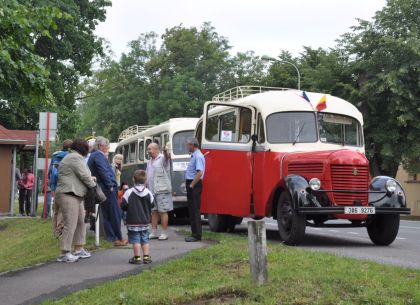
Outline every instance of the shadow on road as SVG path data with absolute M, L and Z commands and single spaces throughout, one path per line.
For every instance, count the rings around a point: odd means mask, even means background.
M 306 232 L 304 241 L 298 246 L 303 247 L 326 247 L 324 248 L 331 247 L 377 247 L 368 240 L 357 239 L 353 237 L 354 238 L 349 238 L 345 236 L 330 235 L 324 234 L 315 234 Z M 277 230 L 267 229 L 266 233 L 268 241 L 272 241 L 281 242 L 278 231 Z M 233 234 L 247 234 L 247 229 L 242 227 L 238 227 Z

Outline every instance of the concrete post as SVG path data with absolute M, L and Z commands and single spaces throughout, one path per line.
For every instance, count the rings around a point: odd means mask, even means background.
M 250 266 L 251 278 L 257 285 L 261 285 L 267 281 L 267 256 L 266 235 L 265 222 L 262 220 L 248 220 L 248 235 L 249 251 L 250 259 L 249 257 Z

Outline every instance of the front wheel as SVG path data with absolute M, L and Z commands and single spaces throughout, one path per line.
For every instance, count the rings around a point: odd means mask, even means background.
M 213 214 L 208 214 L 208 221 L 209 227 L 212 232 L 226 232 L 228 229 L 228 220 L 227 215 Z
M 297 213 L 293 206 L 292 201 L 290 194 L 285 190 L 280 196 L 278 201 L 277 214 L 277 218 L 279 234 L 281 239 L 285 244 L 290 245 L 297 245 L 301 243 L 304 238 L 306 226 L 306 216 L 301 214 Z
M 374 215 L 371 221 L 367 226 L 367 231 L 370 238 L 373 243 L 377 245 L 386 246 L 391 244 L 395 239 L 398 233 L 400 221 L 400 214 L 390 214 L 388 215 Z

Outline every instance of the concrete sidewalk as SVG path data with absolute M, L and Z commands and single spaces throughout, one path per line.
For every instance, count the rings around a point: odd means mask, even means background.
M 58 298 L 79 290 L 92 287 L 100 283 L 140 272 L 146 268 L 152 267 L 158 263 L 183 255 L 191 251 L 205 246 L 204 242 L 194 243 L 188 243 L 184 242 L 184 236 L 177 234 L 173 228 L 168 231 L 169 240 L 165 241 L 152 240 L 151 245 L 151 255 L 154 263 L 147 265 L 134 265 L 128 264 L 128 259 L 133 256 L 131 248 L 127 248 L 104 250 L 93 253 L 90 259 L 81 260 L 76 263 L 64 263 L 52 262 L 41 266 L 5 274 L 0 277 L 0 301 L 1 305 L 30 304 L 39 303 L 48 299 Z

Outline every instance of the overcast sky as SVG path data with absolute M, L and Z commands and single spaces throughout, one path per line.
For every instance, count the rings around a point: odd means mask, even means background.
M 127 43 L 137 38 L 140 33 L 152 31 L 162 35 L 166 29 L 181 24 L 185 26 L 200 26 L 203 22 L 210 21 L 220 35 L 227 37 L 233 47 L 233 52 L 253 50 L 259 55 L 277 56 L 281 49 L 286 49 L 296 55 L 302 50 L 302 46 L 321 47 L 333 47 L 337 38 L 348 30 L 350 26 L 358 24 L 355 18 L 370 20 L 376 11 L 381 9 L 385 4 L 385 0 L 214 0 L 113 0 L 113 6 L 107 10 L 107 20 L 98 26 L 96 33 L 110 42 L 113 51 L 118 57 L 123 52 L 128 52 Z

